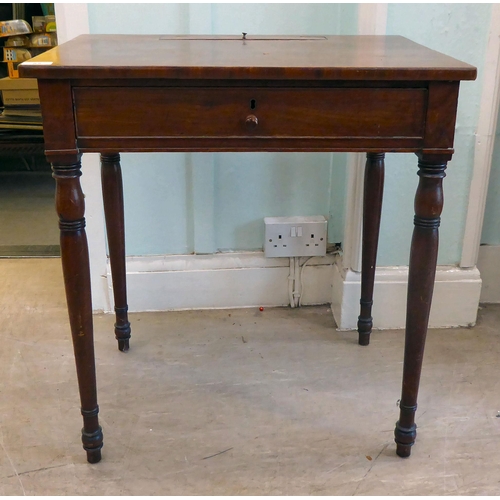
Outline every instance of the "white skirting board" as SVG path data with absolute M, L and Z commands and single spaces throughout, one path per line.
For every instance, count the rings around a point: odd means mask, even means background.
M 129 311 L 133 312 L 228 308 L 289 306 L 288 284 L 289 258 L 265 258 L 263 252 L 243 252 L 207 255 L 185 255 L 134 257 L 127 257 L 127 282 Z M 315 257 L 308 261 L 302 276 L 304 285 L 302 301 L 304 305 L 332 304 L 332 312 L 339 328 L 343 330 L 356 329 L 359 310 L 360 274 L 343 268 L 341 257 L 330 255 L 324 257 Z M 463 269 L 452 267 L 439 267 L 437 271 L 435 290 L 430 322 L 430 327 L 453 327 L 475 324 L 481 287 L 481 279 L 477 268 Z M 404 328 L 406 311 L 407 267 L 377 268 L 373 312 L 375 329 Z M 108 263 L 107 281 L 111 297 L 111 277 Z
M 479 247 L 477 268 L 478 266 L 483 282 L 481 293 L 480 301 L 484 303 L 500 303 L 500 246 L 496 245 L 483 245 Z
M 263 252 L 243 252 L 206 255 L 180 255 L 141 257 L 127 257 L 127 283 L 129 311 L 156 311 L 274 306 L 285 306 L 289 304 L 288 292 L 289 258 L 265 258 Z M 327 304 L 331 301 L 334 256 L 313 257 L 307 264 L 303 273 L 303 305 Z M 108 284 L 112 283 L 108 264 Z
M 477 268 L 463 269 L 451 266 L 438 266 L 429 323 L 430 328 L 445 328 L 474 325 L 476 321 L 481 287 L 481 278 Z M 377 268 L 375 278 L 373 314 L 374 329 L 399 329 L 405 327 L 408 271 L 408 266 Z M 360 286 L 361 274 L 335 265 L 332 300 L 332 310 L 339 329 L 344 330 L 356 329 L 359 312 Z

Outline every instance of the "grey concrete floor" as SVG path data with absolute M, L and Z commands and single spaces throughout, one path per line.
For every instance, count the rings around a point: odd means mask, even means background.
M 369 348 L 357 346 L 355 333 L 337 332 L 328 307 L 258 310 L 254 309 L 132 314 L 133 336 L 129 354 L 118 352 L 113 333 L 113 316 L 95 316 L 95 336 L 100 413 L 105 442 L 101 464 L 88 465 L 80 441 L 81 417 L 59 259 L 0 260 L 0 333 L 2 340 L 0 364 L 0 494 L 5 495 L 261 495 L 500 495 L 500 351 L 499 332 L 500 306 L 482 307 L 476 328 L 429 331 L 417 416 L 418 438 L 410 459 L 397 458 L 393 438 L 401 382 L 403 335 L 401 331 L 376 332 Z

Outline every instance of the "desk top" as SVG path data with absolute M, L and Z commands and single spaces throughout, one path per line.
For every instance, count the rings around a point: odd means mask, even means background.
M 473 80 L 476 76 L 476 68 L 458 60 L 427 48 L 400 36 L 251 36 L 193 36 L 135 35 L 82 35 L 20 65 L 21 77 L 60 79 L 85 78 L 157 78 L 180 79 L 223 79 L 336 80 L 411 80 L 444 81 Z

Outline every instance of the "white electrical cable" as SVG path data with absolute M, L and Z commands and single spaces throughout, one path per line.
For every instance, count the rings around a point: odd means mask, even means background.
M 299 307 L 301 291 L 300 290 L 300 258 L 296 256 L 295 260 L 294 281 L 294 290 L 293 294 L 294 300 L 294 307 Z
M 304 269 L 310 260 L 314 258 L 315 257 L 309 257 L 303 264 L 300 268 L 299 277 L 299 278 L 301 293 L 299 298 L 298 307 L 301 307 L 302 305 L 303 298 L 304 294 L 304 289 L 305 289 L 302 277 L 302 274 Z
M 290 307 L 295 308 L 294 293 L 295 271 L 295 258 L 291 257 L 290 260 L 290 268 L 288 280 L 288 293 L 289 297 Z
M 298 274 L 298 278 L 300 290 L 299 301 L 297 307 L 301 307 L 302 305 L 304 293 L 305 288 L 303 278 L 303 273 L 304 269 L 309 262 L 315 257 L 311 256 L 303 263 Z M 339 255 L 343 252 L 341 250 L 337 250 L 333 252 L 328 255 Z
M 305 287 L 304 285 L 303 276 L 304 269 L 314 256 L 310 256 L 301 266 L 299 257 L 290 257 L 288 284 L 288 293 L 290 305 L 291 308 L 301 307 L 302 306 Z M 329 255 L 337 255 L 342 253 L 340 249 L 332 253 Z

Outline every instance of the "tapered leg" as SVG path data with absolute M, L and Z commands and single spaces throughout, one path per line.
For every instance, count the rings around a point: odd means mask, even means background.
M 100 461 L 103 438 L 102 431 L 98 421 L 98 413 L 93 335 L 91 292 L 88 250 L 85 228 L 84 210 L 84 198 L 80 184 L 81 167 L 79 155 L 53 160 L 53 176 L 56 181 L 56 209 L 59 216 L 61 256 L 69 315 L 81 402 L 81 411 L 83 418 L 82 440 L 88 462 L 95 463 Z
M 363 216 L 362 266 L 360 312 L 358 319 L 359 344 L 365 346 L 369 344 L 373 321 L 371 314 L 373 302 L 373 295 L 377 253 L 383 194 L 384 178 L 384 153 L 368 153 L 366 163 L 364 185 Z
M 448 158 L 419 155 L 419 173 L 420 178 L 415 199 L 414 229 L 410 254 L 405 345 L 402 392 L 400 403 L 400 417 L 395 430 L 395 441 L 397 445 L 397 454 L 402 457 L 410 457 L 411 447 L 415 441 L 416 435 L 415 414 L 417 406 L 417 398 L 429 316 L 433 292 L 438 250 L 438 230 L 443 203 L 442 180 L 445 176 L 445 170 Z
M 101 171 L 103 198 L 112 277 L 116 319 L 115 328 L 115 336 L 118 342 L 119 351 L 128 352 L 131 333 L 130 324 L 128 320 L 128 313 L 126 283 L 125 246 L 123 195 L 122 178 L 119 154 L 101 154 Z

